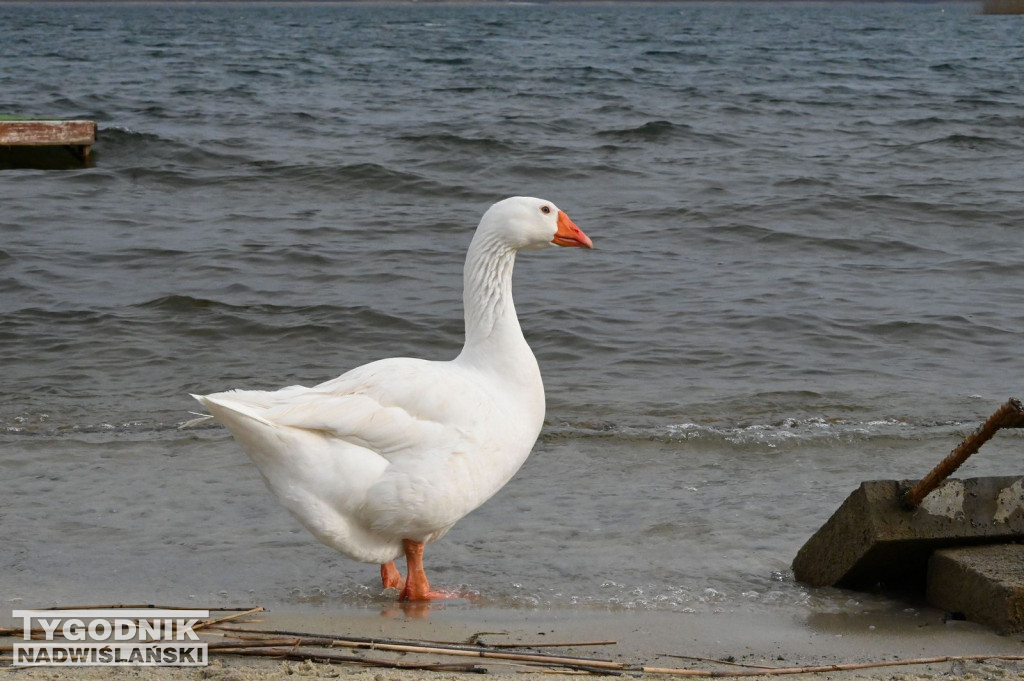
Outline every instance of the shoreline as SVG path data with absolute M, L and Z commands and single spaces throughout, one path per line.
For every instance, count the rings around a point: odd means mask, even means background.
M 421 607 L 386 605 L 378 608 L 319 611 L 283 609 L 251 615 L 231 625 L 259 631 L 298 631 L 328 637 L 349 637 L 494 646 L 521 644 L 521 650 L 621 663 L 628 667 L 617 674 L 641 675 L 645 678 L 675 678 L 671 675 L 641 672 L 643 667 L 693 670 L 692 675 L 709 672 L 765 678 L 779 674 L 758 674 L 756 668 L 786 668 L 885 663 L 868 669 L 799 672 L 800 678 L 885 679 L 918 680 L 950 673 L 961 678 L 972 671 L 992 679 L 1019 679 L 1024 673 L 1024 660 L 977 660 L 955 659 L 983 655 L 1024 657 L 1022 635 L 1000 636 L 983 627 L 964 621 L 943 622 L 942 613 L 934 610 L 896 613 L 809 613 L 784 616 L 771 613 L 683 613 L 592 610 L 515 610 L 473 606 L 462 600 Z M 328 663 L 221 655 L 211 651 L 208 667 L 44 667 L 19 670 L 19 677 L 57 679 L 125 678 L 173 681 L 180 679 L 223 679 L 233 681 L 283 678 L 297 674 L 375 681 L 409 681 L 426 678 L 456 678 L 470 672 L 429 671 L 345 663 Z M 506 660 L 431 655 L 337 648 L 337 652 L 407 663 L 471 662 L 491 675 L 535 681 L 568 675 L 566 668 L 547 670 Z M 205 641 L 217 640 L 228 632 L 209 630 L 202 636 Z M 927 664 L 902 665 L 901 660 L 941 659 Z M 539 647 L 558 643 L 573 643 L 563 647 Z M 5 638 L 3 646 L 21 639 Z M 615 644 L 588 645 L 609 640 Z
M 851 6 L 856 5 L 926 5 L 981 6 L 983 0 L 0 0 L 0 6 L 220 6 L 260 6 L 277 7 L 300 6 L 347 6 L 406 7 L 410 6 L 471 7 L 560 6 L 565 7 L 614 6 L 618 5 L 639 6 L 759 5 Z

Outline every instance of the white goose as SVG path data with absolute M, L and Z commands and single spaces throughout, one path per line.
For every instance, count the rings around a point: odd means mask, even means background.
M 383 586 L 402 588 L 402 600 L 423 600 L 447 596 L 431 590 L 421 562 L 424 544 L 440 538 L 458 521 L 502 488 L 526 460 L 542 427 L 546 400 L 537 362 L 521 331 L 512 299 L 511 279 L 516 252 L 557 245 L 592 248 L 592 241 L 553 203 L 535 198 L 513 197 L 494 204 L 483 216 L 470 245 L 464 269 L 465 344 L 460 354 L 452 361 L 393 358 L 372 362 L 314 387 L 290 386 L 274 392 L 237 390 L 196 397 L 214 418 L 225 424 L 256 465 L 269 489 L 318 540 L 355 560 L 380 564 Z M 409 571 L 404 582 L 393 561 L 404 553 Z

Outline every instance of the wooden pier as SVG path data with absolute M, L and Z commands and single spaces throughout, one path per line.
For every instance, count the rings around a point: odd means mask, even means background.
M 982 7 L 982 14 L 1007 15 L 1015 15 L 1024 14 L 1024 0 L 984 0 Z
M 0 118 L 0 147 L 22 147 L 61 146 L 68 147 L 77 158 L 84 162 L 88 161 L 92 147 L 96 140 L 97 125 L 94 121 L 82 120 L 52 120 L 17 118 L 5 116 Z

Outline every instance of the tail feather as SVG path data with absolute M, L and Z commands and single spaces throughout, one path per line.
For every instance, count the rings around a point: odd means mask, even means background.
M 216 419 L 215 417 L 209 414 L 202 414 L 198 412 L 190 412 L 188 413 L 196 417 L 181 423 L 178 427 L 179 430 L 187 429 Z
M 277 425 L 262 416 L 253 405 L 230 399 L 230 393 L 220 393 L 212 395 L 191 395 L 210 411 L 211 415 L 201 420 L 216 419 L 223 421 L 231 420 L 232 417 L 242 416 L 267 426 L 273 427 Z M 199 418 L 195 420 L 202 422 Z

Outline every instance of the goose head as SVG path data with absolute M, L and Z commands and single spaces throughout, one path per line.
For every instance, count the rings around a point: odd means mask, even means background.
M 484 214 L 478 230 L 500 240 L 515 250 L 538 250 L 553 246 L 594 248 L 591 239 L 576 226 L 571 219 L 552 202 L 532 197 L 511 197 L 495 204 Z

